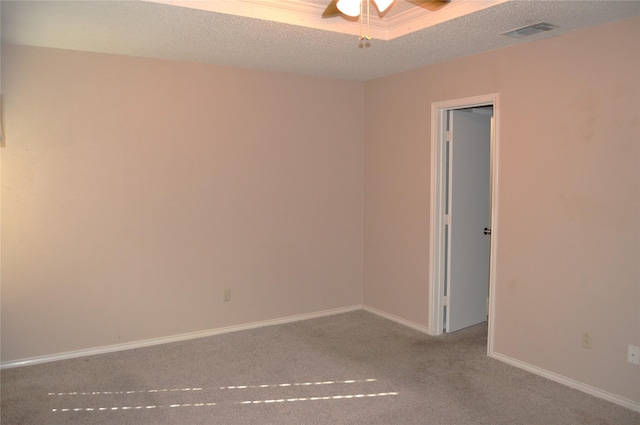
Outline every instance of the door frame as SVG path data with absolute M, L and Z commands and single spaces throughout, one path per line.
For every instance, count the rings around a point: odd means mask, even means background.
M 446 158 L 444 146 L 446 138 L 445 133 L 446 129 L 445 122 L 447 111 L 489 105 L 493 106 L 493 119 L 491 143 L 491 162 L 490 166 L 491 174 L 491 231 L 489 278 L 488 334 L 488 353 L 493 352 L 493 337 L 495 310 L 495 267 L 497 256 L 498 224 L 498 193 L 499 111 L 499 93 L 489 94 L 431 103 L 431 180 L 430 203 L 430 239 L 429 262 L 429 306 L 428 327 L 430 335 L 439 335 L 443 334 L 444 316 L 444 282 L 446 266 L 445 261 L 445 212 L 446 190 L 444 185 L 446 178 L 444 174 L 446 170 L 445 162 Z

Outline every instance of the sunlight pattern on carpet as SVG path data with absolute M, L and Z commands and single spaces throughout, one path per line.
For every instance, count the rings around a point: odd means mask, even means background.
M 253 405 L 279 403 L 310 401 L 346 400 L 394 396 L 398 395 L 398 392 L 381 392 L 377 393 L 368 393 L 324 395 L 301 397 L 287 397 L 258 399 L 224 402 L 173 403 L 164 405 L 135 405 L 91 407 L 56 407 L 51 409 L 52 412 L 103 412 L 126 411 L 140 411 L 153 409 L 197 407 L 207 407 L 227 405 Z M 370 384 L 378 381 L 374 378 L 364 379 L 334 380 L 268 384 L 223 386 L 209 389 L 211 391 L 266 389 L 275 389 L 286 390 L 298 387 L 327 387 L 332 385 L 337 386 L 352 384 Z M 153 393 L 182 393 L 197 392 L 202 393 L 208 390 L 203 387 L 187 387 L 185 388 L 173 388 L 138 390 L 73 392 L 49 392 L 48 395 L 53 397 L 72 396 L 123 396 Z

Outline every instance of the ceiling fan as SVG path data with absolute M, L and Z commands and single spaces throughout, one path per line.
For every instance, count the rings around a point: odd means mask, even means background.
M 396 0 L 332 0 L 322 14 L 322 18 L 329 18 L 338 16 L 357 17 L 365 10 L 365 3 L 368 8 L 372 2 L 377 9 L 380 15 L 385 13 Z M 409 3 L 434 11 L 440 9 L 452 0 L 408 0 Z
M 388 11 L 395 0 L 332 0 L 322 14 L 322 18 L 329 18 L 337 16 L 341 16 L 347 20 L 356 21 L 362 14 L 362 19 L 360 19 L 360 33 L 359 40 L 371 40 L 369 33 L 369 23 L 371 4 L 378 10 L 378 15 L 382 16 Z M 409 3 L 434 11 L 439 9 L 452 0 L 408 0 Z M 363 21 L 366 15 L 366 35 L 363 31 Z M 368 41 L 365 46 L 369 47 Z

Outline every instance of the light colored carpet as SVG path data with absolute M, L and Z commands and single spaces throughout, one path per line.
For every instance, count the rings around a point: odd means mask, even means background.
M 358 311 L 338 315 L 152 347 L 4 370 L 1 374 L 1 421 L 2 425 L 111 424 L 161 425 L 168 424 L 456 424 L 526 424 L 605 425 L 640 424 L 640 414 L 486 357 L 486 323 L 440 337 L 431 337 L 364 311 Z

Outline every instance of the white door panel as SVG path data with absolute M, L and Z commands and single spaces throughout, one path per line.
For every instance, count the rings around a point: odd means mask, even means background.
M 483 229 L 491 227 L 491 163 L 491 115 L 474 113 L 469 110 L 452 110 L 450 114 L 451 145 L 449 159 L 449 206 L 450 224 L 448 228 L 448 280 L 447 284 L 448 306 L 446 310 L 446 332 L 452 332 L 485 321 L 487 317 L 487 304 L 489 277 L 490 249 L 490 236 L 485 235 Z

